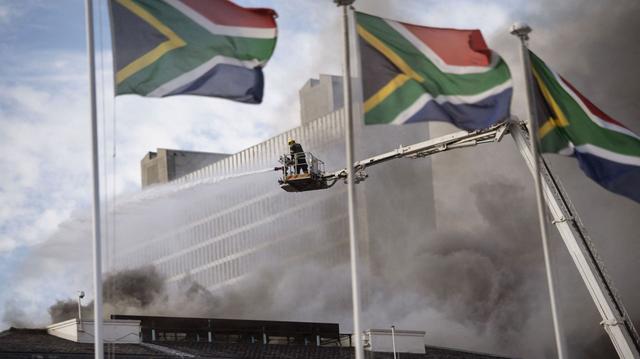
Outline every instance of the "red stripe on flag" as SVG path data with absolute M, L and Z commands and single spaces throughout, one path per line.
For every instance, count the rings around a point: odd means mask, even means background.
M 629 129 L 621 123 L 614 119 L 609 116 L 592 103 L 577 90 L 571 83 L 566 80 L 561 76 L 559 76 L 562 82 L 570 88 L 579 98 L 584 104 L 591 113 L 603 120 L 621 127 Z
M 263 28 L 276 28 L 275 18 L 277 15 L 274 10 L 266 8 L 244 8 L 235 4 L 228 0 L 181 0 L 181 2 L 188 6 L 212 22 L 219 25 L 228 26 Z
M 491 62 L 491 51 L 488 47 L 480 31 L 481 30 L 465 30 L 425 27 L 403 23 L 399 23 L 403 26 L 430 48 L 449 65 L 464 66 L 488 66 Z

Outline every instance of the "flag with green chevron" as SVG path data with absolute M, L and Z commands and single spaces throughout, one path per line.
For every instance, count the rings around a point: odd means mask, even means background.
M 539 125 L 538 134 L 543 152 L 557 153 L 575 157 L 584 173 L 604 188 L 640 203 L 640 137 L 622 124 L 609 116 L 592 103 L 571 84 L 552 70 L 538 57 L 532 52 L 530 52 L 534 82 L 536 89 L 536 102 Z
M 501 57 L 488 48 L 480 31 L 436 28 L 413 25 L 356 12 L 357 32 L 359 37 L 362 72 L 365 124 L 401 124 L 424 121 L 446 121 L 462 129 L 471 130 L 486 128 L 509 117 L 512 90 L 512 83 L 509 69 Z
M 249 103 L 258 103 L 262 102 L 264 81 L 262 70 L 274 51 L 277 34 L 274 10 L 243 8 L 227 0 L 110 0 L 114 49 L 115 91 L 117 95 L 132 94 L 154 97 L 161 97 L 184 94 L 218 97 Z

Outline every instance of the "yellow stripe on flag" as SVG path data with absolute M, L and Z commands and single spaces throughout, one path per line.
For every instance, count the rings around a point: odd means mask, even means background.
M 406 75 L 415 80 L 419 82 L 424 82 L 424 78 L 414 71 L 403 59 L 390 49 L 380 40 L 373 35 L 360 25 L 357 25 L 357 33 L 366 41 L 377 50 L 383 54 L 396 66 Z
M 385 100 L 386 98 L 410 79 L 410 77 L 404 74 L 399 74 L 394 78 L 367 100 L 364 104 L 364 109 L 366 113 Z
M 538 131 L 538 135 L 541 140 L 544 137 L 555 128 L 557 127 L 553 118 L 549 118 L 543 125 L 539 127 Z
M 144 9 L 130 0 L 116 0 L 122 5 L 144 20 L 169 39 L 163 42 L 153 49 L 135 60 L 116 73 L 116 84 L 120 84 L 132 75 L 158 60 L 161 56 L 174 49 L 185 46 L 186 42 L 182 39 L 173 31 Z
M 538 135 L 541 140 L 544 137 L 556 127 L 565 127 L 569 126 L 569 122 L 561 109 L 557 103 L 553 98 L 548 88 L 541 78 L 537 71 L 532 66 L 532 71 L 536 81 L 540 88 L 543 96 L 547 102 L 550 106 L 556 117 L 550 117 L 543 125 L 539 127 L 538 131 Z

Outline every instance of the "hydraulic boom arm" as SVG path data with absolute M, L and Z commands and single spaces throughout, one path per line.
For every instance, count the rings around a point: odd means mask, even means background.
M 366 179 L 367 176 L 364 170 L 368 167 L 398 158 L 417 158 L 429 156 L 433 154 L 453 149 L 472 146 L 483 143 L 494 142 L 499 142 L 508 130 L 508 123 L 504 122 L 488 128 L 471 132 L 465 131 L 461 131 L 407 146 L 401 146 L 394 150 L 362 160 L 354 162 L 355 178 L 356 183 Z M 334 172 L 325 174 L 322 178 L 327 181 L 335 181 L 341 178 L 347 178 L 349 171 L 345 168 Z

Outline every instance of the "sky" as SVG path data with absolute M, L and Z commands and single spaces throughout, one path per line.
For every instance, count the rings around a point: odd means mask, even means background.
M 74 226 L 75 214 L 89 211 L 91 195 L 88 89 L 84 8 L 83 0 L 0 0 L 0 154 L 0 304 L 0 314 L 18 298 L 28 297 L 41 288 L 36 284 L 26 286 L 16 282 L 17 270 L 29 265 L 30 254 L 50 239 L 60 225 Z M 111 59 L 107 12 L 103 1 L 96 1 L 96 22 L 98 113 L 100 136 L 102 194 L 107 204 L 117 195 L 139 191 L 139 161 L 149 151 L 162 148 L 234 153 L 299 124 L 298 91 L 308 79 L 321 73 L 341 74 L 340 12 L 330 0 L 238 0 L 239 5 L 274 8 L 278 13 L 279 38 L 275 53 L 265 69 L 265 99 L 262 105 L 248 105 L 217 99 L 183 96 L 164 99 L 151 99 L 134 96 L 113 97 Z M 355 5 L 363 11 L 412 23 L 446 27 L 480 28 L 491 46 L 504 51 L 510 66 L 517 65 L 517 42 L 507 34 L 509 25 L 516 20 L 527 20 L 534 29 L 532 45 L 554 60 L 560 72 L 574 76 L 579 88 L 586 88 L 609 113 L 636 131 L 640 130 L 636 92 L 622 93 L 620 88 L 634 86 L 622 76 L 608 76 L 606 59 L 588 54 L 590 40 L 607 44 L 606 34 L 616 28 L 601 28 L 600 33 L 579 18 L 603 9 L 593 1 L 568 1 L 554 5 L 554 14 L 548 15 L 551 1 L 500 0 L 458 1 L 407 0 L 400 2 L 392 0 L 358 0 Z M 637 205 L 614 198 L 594 203 L 602 206 L 617 205 L 606 210 L 604 218 L 640 216 Z M 638 7 L 623 0 L 610 16 L 622 16 L 626 10 L 637 12 Z M 578 179 L 568 187 L 592 186 L 600 198 L 607 198 L 607 194 L 585 180 Z M 570 165 L 561 171 L 570 178 L 579 178 L 578 166 Z M 49 302 L 66 294 L 52 286 Z M 620 32 L 619 39 L 633 46 L 633 36 Z M 630 48 L 629 62 L 638 58 L 637 50 Z M 577 199 L 577 204 L 588 206 L 589 200 Z M 624 57 L 610 60 L 624 66 Z M 604 222 L 598 225 L 606 229 L 608 224 Z

